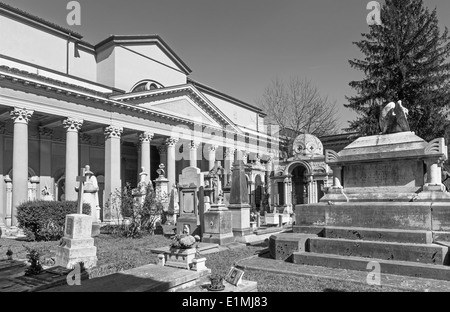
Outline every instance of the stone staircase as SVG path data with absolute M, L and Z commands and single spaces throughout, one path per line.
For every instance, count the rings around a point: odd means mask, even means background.
M 293 248 L 291 259 L 293 263 L 307 265 L 363 271 L 369 271 L 368 264 L 372 261 L 379 263 L 382 274 L 392 274 L 443 280 L 450 280 L 450 262 L 447 243 L 435 240 L 440 237 L 431 231 L 348 227 L 320 226 L 298 226 L 294 227 L 296 234 L 291 234 L 291 239 L 301 243 L 297 251 Z M 276 247 L 278 252 L 283 249 L 283 237 L 277 237 Z M 284 248 L 288 246 L 285 241 Z

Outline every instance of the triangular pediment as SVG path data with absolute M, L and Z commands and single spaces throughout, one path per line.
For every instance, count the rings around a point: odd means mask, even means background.
M 220 124 L 207 114 L 198 104 L 193 102 L 190 98 L 186 96 L 176 98 L 163 100 L 151 103 L 147 103 L 141 104 L 139 106 L 151 109 L 159 112 L 177 116 L 178 117 L 200 122 L 203 124 L 212 125 L 210 126 L 220 127 Z

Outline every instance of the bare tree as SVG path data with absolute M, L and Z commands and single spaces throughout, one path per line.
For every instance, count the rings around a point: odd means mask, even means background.
M 330 134 L 334 134 L 338 132 L 338 111 L 336 106 L 336 102 L 331 102 L 328 97 L 323 97 L 317 88 L 309 80 L 296 77 L 291 79 L 286 83 L 279 79 L 275 79 L 271 83 L 264 91 L 262 97 L 258 101 L 259 106 L 267 113 L 266 124 L 274 124 L 279 126 L 281 135 L 287 139 L 286 143 L 289 147 L 297 135 L 303 133 L 312 134 L 318 137 Z

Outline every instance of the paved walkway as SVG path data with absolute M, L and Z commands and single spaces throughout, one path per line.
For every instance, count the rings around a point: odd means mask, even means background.
M 354 271 L 342 269 L 331 269 L 331 268 L 302 265 L 271 259 L 267 253 L 260 256 L 255 256 L 237 261 L 236 263 L 237 267 L 247 270 L 263 271 L 280 274 L 315 277 L 342 281 L 344 280 L 367 285 L 367 279 L 369 271 L 365 272 L 361 271 Z M 381 274 L 381 286 L 390 287 L 407 291 L 434 292 L 450 292 L 450 281 L 445 281 L 394 275 L 388 274 Z

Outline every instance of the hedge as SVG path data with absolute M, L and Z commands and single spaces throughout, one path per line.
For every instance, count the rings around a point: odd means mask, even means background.
M 24 230 L 24 233 L 30 241 L 51 241 L 60 240 L 64 235 L 65 217 L 69 214 L 77 213 L 77 201 L 30 201 L 19 205 L 17 209 L 17 215 L 18 227 Z M 85 203 L 83 206 L 83 214 L 90 215 L 91 206 Z

